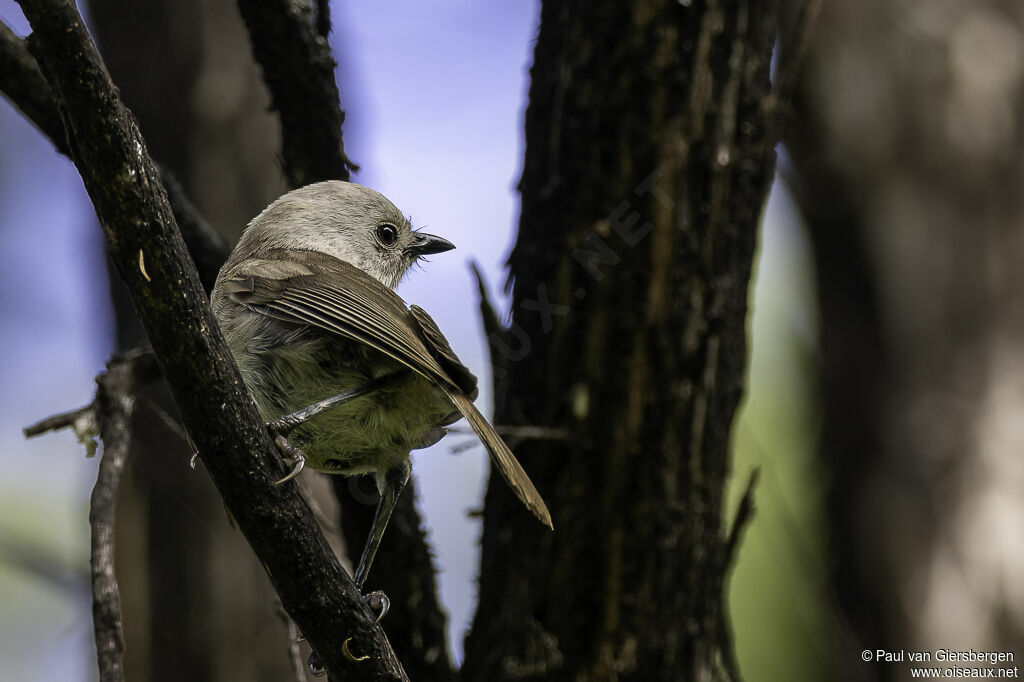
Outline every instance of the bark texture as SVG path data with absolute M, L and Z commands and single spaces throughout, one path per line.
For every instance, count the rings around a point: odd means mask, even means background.
M 775 5 L 767 2 L 628 3 L 548 2 L 543 7 L 526 119 L 526 156 L 521 184 L 522 210 L 518 240 L 511 256 L 512 327 L 489 335 L 496 369 L 497 422 L 565 429 L 572 435 L 567 442 L 532 440 L 512 445 L 554 513 L 554 533 L 541 528 L 493 476 L 485 503 L 480 603 L 466 646 L 465 680 L 693 680 L 725 677 L 729 655 L 722 603 L 723 581 L 729 559 L 723 517 L 730 430 L 745 380 L 747 294 L 760 214 L 774 170 L 774 117 L 768 71 L 775 34 Z
M 327 40 L 329 21 L 326 5 L 318 7 L 314 18 L 312 5 L 291 0 L 238 0 L 238 7 L 249 31 L 254 56 L 263 69 L 263 74 L 272 95 L 273 105 L 280 117 L 283 140 L 282 158 L 289 185 L 294 188 L 326 179 L 349 180 L 349 170 L 356 168 L 345 155 L 341 136 L 344 113 L 339 104 L 339 93 L 334 78 L 335 63 Z

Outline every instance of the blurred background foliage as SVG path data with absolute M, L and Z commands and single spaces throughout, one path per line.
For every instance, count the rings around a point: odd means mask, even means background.
M 972 648 L 1023 653 L 1024 595 L 1019 577 L 1024 558 L 1024 353 L 1024 5 L 1013 0 L 868 0 L 856 3 L 825 0 L 815 31 L 765 218 L 750 321 L 752 340 L 749 395 L 734 431 L 732 512 L 751 469 L 761 468 L 756 515 L 744 539 L 729 594 L 739 660 L 747 681 L 901 679 L 905 670 L 860 662 L 861 648 Z M 87 500 L 96 465 L 67 432 L 25 442 L 20 428 L 50 413 L 85 404 L 116 337 L 100 234 L 75 170 L 5 102 L 0 107 L 0 355 L 5 383 L 0 395 L 0 680 L 94 679 L 87 577 Z M 463 255 L 430 263 L 402 293 L 431 310 L 470 366 L 485 378 L 486 356 L 465 259 L 477 258 L 491 282 L 500 282 L 517 212 L 514 186 L 521 165 L 522 109 L 537 14 L 534 3 L 332 3 L 347 152 L 364 167 L 354 180 L 382 189 L 420 225 L 452 238 Z M 149 60 L 141 69 L 142 107 L 196 122 L 190 148 L 164 151 L 190 168 L 186 188 L 217 228 L 236 231 L 283 188 L 274 166 L 275 141 L 255 75 L 228 1 L 159 4 Z M 480 505 L 486 467 L 479 448 L 452 456 L 450 443 L 416 456 L 421 502 L 437 555 L 456 659 L 473 604 L 479 527 L 466 513 Z M 233 534 L 220 512 L 183 499 L 177 510 L 218 541 Z M 137 518 L 124 521 L 123 552 L 143 554 L 144 537 Z M 151 85 L 183 64 L 197 73 L 187 90 Z M 191 33 L 200 63 L 177 62 L 176 36 Z M 27 30 L 14 1 L 1 0 L 0 19 L 22 34 Z M 144 571 L 124 571 L 126 600 L 147 590 Z M 141 596 L 126 611 L 144 623 L 149 606 Z M 129 637 L 129 655 L 144 659 L 149 642 Z M 283 660 L 283 645 L 269 633 L 263 648 Z M 196 151 L 220 145 L 220 156 Z M 221 580 L 237 580 L 235 566 Z

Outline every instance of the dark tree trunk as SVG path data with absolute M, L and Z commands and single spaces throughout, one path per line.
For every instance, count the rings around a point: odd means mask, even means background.
M 674 680 L 720 678 L 719 658 L 728 659 L 722 597 L 728 558 L 722 520 L 731 424 L 745 384 L 747 297 L 758 224 L 775 165 L 769 70 L 775 31 L 774 3 L 580 2 L 544 3 L 526 119 L 526 147 L 519 237 L 510 259 L 513 318 L 509 331 L 492 333 L 498 422 L 567 430 L 568 440 L 529 440 L 512 444 L 553 512 L 555 532 L 547 532 L 493 477 L 486 496 L 480 602 L 466 646 L 465 680 Z

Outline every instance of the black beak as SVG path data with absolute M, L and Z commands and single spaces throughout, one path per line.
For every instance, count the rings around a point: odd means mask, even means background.
M 405 249 L 409 253 L 417 257 L 445 252 L 456 248 L 454 244 L 441 237 L 424 233 L 415 233 L 415 237 L 413 243 Z

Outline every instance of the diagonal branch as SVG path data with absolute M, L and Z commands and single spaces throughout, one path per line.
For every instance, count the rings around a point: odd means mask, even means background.
M 0 90 L 51 142 L 59 153 L 71 157 L 60 112 L 37 62 L 29 51 L 25 41 L 17 36 L 9 27 L 0 22 Z M 211 291 L 220 267 L 228 255 L 228 249 L 223 239 L 205 220 L 186 195 L 183 189 L 170 172 L 160 168 L 161 175 L 174 216 L 198 270 L 205 290 Z
M 24 40 L 20 38 L 6 25 L 0 22 L 0 91 L 23 113 L 26 118 L 51 140 L 58 152 L 64 155 L 69 155 L 65 133 L 58 109 L 53 101 L 47 84 L 34 57 L 30 54 Z
M 335 64 L 325 35 L 319 35 L 316 29 L 326 31 L 330 27 L 326 3 L 318 2 L 316 22 L 311 20 L 309 7 L 293 0 L 238 0 L 238 7 L 250 34 L 255 59 L 260 65 L 281 122 L 284 172 L 292 188 L 323 180 L 334 179 L 347 180 L 357 167 L 345 155 L 341 133 L 345 115 L 340 106 L 339 92 L 334 77 Z
M 121 101 L 72 0 L 20 0 L 33 31 L 26 44 L 41 68 L 60 110 L 70 150 L 110 244 L 112 260 L 127 287 L 188 428 L 225 503 L 267 571 L 284 605 L 333 676 L 378 680 L 407 679 L 382 631 L 373 624 L 374 616 L 337 561 L 295 486 L 273 486 L 281 471 L 280 462 L 228 352 L 173 217 L 157 169 L 150 158 L 133 117 Z M 345 657 L 341 643 L 367 659 L 356 662 Z

